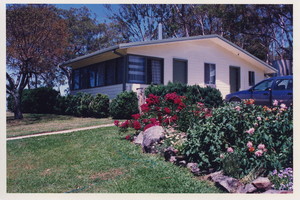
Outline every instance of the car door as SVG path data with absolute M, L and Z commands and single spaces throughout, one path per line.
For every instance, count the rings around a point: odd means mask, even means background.
M 255 104 L 260 105 L 268 105 L 268 107 L 271 103 L 271 90 L 270 90 L 274 81 L 273 79 L 268 79 L 259 83 L 255 86 L 252 89 L 252 95 L 251 93 L 252 99 L 256 100 L 255 101 Z
M 274 84 L 274 86 L 272 92 L 272 101 L 276 100 L 280 103 L 283 103 L 289 106 L 293 101 L 293 80 L 288 78 L 284 78 L 282 79 L 277 79 Z

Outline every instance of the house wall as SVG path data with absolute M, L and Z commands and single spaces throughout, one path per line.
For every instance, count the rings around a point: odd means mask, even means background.
M 241 86 L 240 90 L 248 89 L 250 87 L 248 84 L 248 71 L 255 71 L 255 83 L 256 83 L 264 79 L 264 71 L 242 59 L 237 55 L 234 54 L 222 47 L 211 41 L 205 39 L 197 41 L 187 41 L 165 44 L 160 44 L 128 48 L 126 53 L 131 54 L 144 55 L 162 58 L 164 58 L 164 84 L 167 84 L 169 81 L 173 82 L 173 58 L 188 60 L 188 84 L 192 85 L 194 84 L 198 84 L 203 87 L 205 86 L 204 81 L 204 63 L 211 63 L 216 64 L 216 88 L 220 90 L 223 96 L 230 93 L 229 76 L 229 66 L 236 66 L 241 68 Z
M 107 86 L 92 88 L 88 89 L 74 90 L 71 91 L 71 95 L 74 95 L 79 92 L 89 93 L 90 94 L 95 95 L 99 93 L 107 95 L 111 99 L 115 98 L 117 95 L 123 91 L 123 86 L 122 84 L 119 84 L 115 85 Z

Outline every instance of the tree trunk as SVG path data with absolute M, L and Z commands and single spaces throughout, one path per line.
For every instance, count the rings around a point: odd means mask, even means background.
M 13 96 L 14 100 L 14 119 L 23 119 L 23 117 L 21 109 L 21 94 L 18 93 L 20 92 L 16 92 Z

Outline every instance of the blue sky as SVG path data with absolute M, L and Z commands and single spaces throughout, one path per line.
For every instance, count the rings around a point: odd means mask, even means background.
M 108 20 L 108 15 L 110 14 L 108 10 L 104 7 L 104 4 L 55 4 L 56 7 L 63 9 L 77 8 L 84 7 L 84 6 L 90 9 L 92 13 L 94 13 L 96 14 L 96 18 L 98 21 L 99 22 L 103 22 L 106 20 Z M 118 4 L 110 4 L 112 9 L 115 11 L 117 11 L 119 6 Z

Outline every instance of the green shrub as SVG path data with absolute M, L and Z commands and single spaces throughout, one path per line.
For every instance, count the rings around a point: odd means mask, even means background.
M 55 111 L 56 99 L 58 95 L 59 97 L 59 92 L 51 88 L 41 87 L 42 88 L 30 89 L 25 89 L 22 94 L 21 104 L 21 108 L 22 112 L 27 113 L 36 113 L 41 114 L 54 113 Z M 12 111 L 14 110 L 14 103 L 13 99 L 10 95 L 8 98 L 8 109 Z
M 109 116 L 109 99 L 107 95 L 99 94 L 97 94 L 93 99 L 91 103 L 89 108 L 91 112 L 93 117 L 100 117 L 98 118 L 107 117 Z
M 195 104 L 198 102 L 204 103 L 205 106 L 210 108 L 213 107 L 217 107 L 223 104 L 222 96 L 219 90 L 214 88 L 208 87 L 203 88 L 198 85 L 192 85 L 192 86 L 180 83 L 172 83 L 170 82 L 166 85 L 151 85 L 145 89 L 145 93 L 147 97 L 151 94 L 162 97 L 169 93 L 177 92 L 175 93 L 181 96 L 185 96 L 187 100 L 186 103 L 189 105 Z
M 138 102 L 137 95 L 135 92 L 131 91 L 125 91 L 119 94 L 118 94 L 116 98 L 111 101 L 109 108 L 109 112 L 113 119 L 130 119 L 132 114 L 135 114 L 139 112 L 138 107 Z
M 242 169 L 239 175 L 234 174 L 235 176 L 242 177 L 246 175 L 253 169 L 259 167 L 264 168 L 267 172 L 276 169 L 292 166 L 293 129 L 292 116 L 292 108 L 282 108 L 276 107 L 272 108 L 257 106 L 248 102 L 237 105 L 230 104 L 213 110 L 212 117 L 207 118 L 205 122 L 200 121 L 187 131 L 187 141 L 185 145 L 185 154 L 192 160 L 199 163 L 200 167 L 205 168 L 221 169 L 222 163 L 226 165 L 227 161 L 221 162 L 229 156 L 233 156 L 232 152 L 238 161 L 239 169 Z

